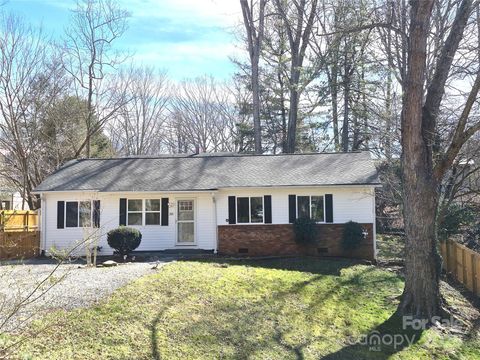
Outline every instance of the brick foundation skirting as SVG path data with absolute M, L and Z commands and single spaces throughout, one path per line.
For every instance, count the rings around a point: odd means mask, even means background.
M 344 251 L 341 244 L 343 229 L 343 224 L 318 224 L 318 237 L 315 245 L 300 245 L 296 243 L 292 224 L 229 225 L 224 225 L 218 226 L 218 240 L 219 244 L 218 253 L 226 255 L 269 256 L 300 255 L 329 256 L 347 257 L 374 260 L 373 231 L 373 224 L 369 223 L 360 225 L 369 233 L 360 246 L 354 250 L 348 251 Z

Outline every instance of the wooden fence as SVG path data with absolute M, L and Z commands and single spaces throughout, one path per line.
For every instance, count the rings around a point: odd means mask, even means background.
M 13 232 L 0 232 L 0 260 L 31 258 L 40 255 L 40 231 L 26 231 L 22 232 L 18 231 Z
M 468 248 L 467 247 L 452 240 L 448 240 L 441 243 L 441 251 L 443 259 L 443 265 L 446 271 L 452 274 L 457 280 L 463 284 L 478 297 L 480 297 L 480 254 Z
M 20 210 L 2 210 L 0 213 L 0 232 L 13 232 L 34 231 L 38 230 L 38 211 Z

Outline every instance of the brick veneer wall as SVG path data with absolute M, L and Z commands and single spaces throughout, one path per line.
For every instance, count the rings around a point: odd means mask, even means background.
M 316 244 L 307 246 L 297 244 L 294 237 L 293 225 L 289 224 L 232 225 L 224 225 L 218 226 L 218 240 L 219 244 L 218 253 L 226 255 L 239 255 L 258 256 L 281 255 L 303 255 L 326 256 L 336 256 L 367 259 L 374 260 L 373 233 L 373 224 L 369 223 L 360 225 L 367 230 L 368 234 L 366 238 L 358 248 L 347 252 L 342 249 L 341 242 L 343 230 L 343 224 L 318 224 L 318 236 Z

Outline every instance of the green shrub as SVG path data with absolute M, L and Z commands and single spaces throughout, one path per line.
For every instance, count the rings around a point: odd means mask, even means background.
M 295 239 L 297 243 L 302 244 L 311 244 L 315 243 L 317 232 L 316 222 L 312 219 L 308 218 L 299 218 L 295 220 L 294 224 Z
M 361 225 L 357 222 L 349 221 L 344 226 L 342 240 L 342 247 L 346 250 L 351 250 L 356 248 L 360 245 L 364 238 L 363 229 Z
M 119 254 L 122 256 L 128 255 L 140 245 L 142 237 L 142 235 L 140 231 L 134 228 L 122 226 L 108 232 L 107 235 L 107 241 L 110 247 L 114 249 Z

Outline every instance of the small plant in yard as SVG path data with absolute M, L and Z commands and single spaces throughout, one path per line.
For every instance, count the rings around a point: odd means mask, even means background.
M 342 240 L 342 245 L 345 250 L 349 250 L 357 248 L 361 243 L 365 237 L 363 228 L 358 222 L 348 221 L 344 226 Z
M 118 254 L 125 258 L 127 256 L 141 244 L 142 235 L 140 231 L 136 229 L 129 227 L 121 226 L 116 229 L 112 230 L 107 233 L 107 241 L 110 247 L 116 250 Z
M 295 220 L 294 224 L 295 239 L 297 243 L 302 244 L 311 244 L 315 243 L 317 232 L 316 221 L 310 218 L 304 217 L 303 218 L 299 218 Z

